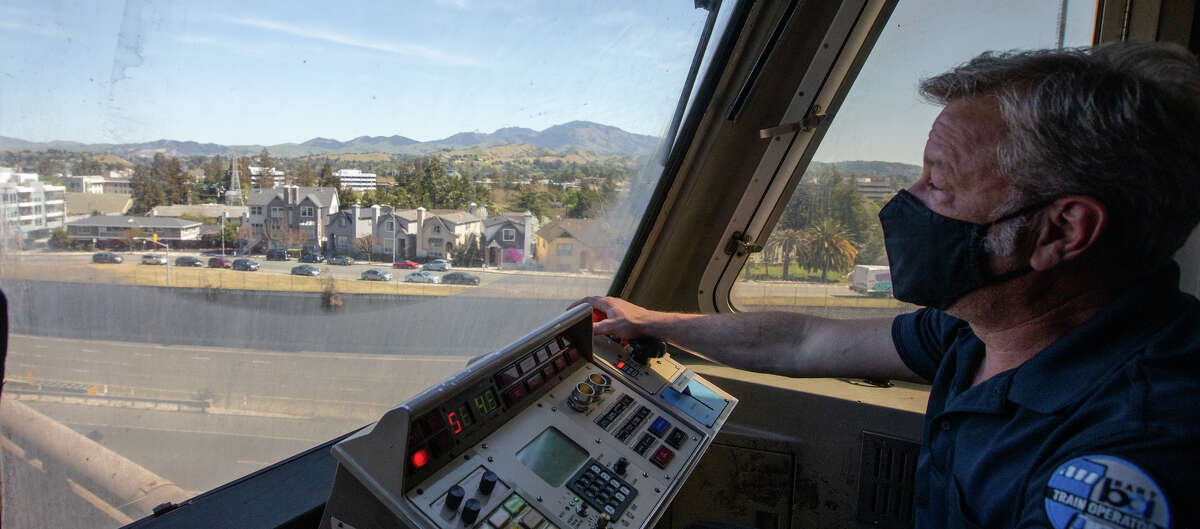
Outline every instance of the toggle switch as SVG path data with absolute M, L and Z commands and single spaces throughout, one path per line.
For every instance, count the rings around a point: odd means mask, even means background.
M 448 490 L 445 502 L 445 507 L 452 510 L 457 510 L 465 495 L 464 489 L 458 485 L 454 485 Z
M 613 470 L 619 475 L 624 476 L 626 472 L 629 462 L 625 457 L 621 457 L 613 464 Z
M 488 470 L 483 475 L 480 481 L 479 488 L 479 493 L 486 495 L 490 495 L 493 491 L 498 480 L 498 476 L 492 471 Z

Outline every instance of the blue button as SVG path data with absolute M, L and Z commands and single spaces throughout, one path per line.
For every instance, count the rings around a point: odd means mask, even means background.
M 648 430 L 648 431 L 656 436 L 661 438 L 670 426 L 670 424 L 664 417 L 658 417 L 651 425 Z

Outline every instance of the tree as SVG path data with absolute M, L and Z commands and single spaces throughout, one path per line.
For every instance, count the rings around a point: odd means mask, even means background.
M 144 237 L 144 232 L 140 229 L 135 227 L 133 228 L 128 228 L 118 233 L 117 238 L 124 244 L 125 244 L 129 251 L 133 251 L 135 241 L 139 238 Z
M 564 196 L 563 201 L 566 208 L 566 216 L 572 218 L 596 218 L 602 216 L 615 196 L 615 189 L 610 193 L 585 184 L 580 189 L 568 191 Z
M 850 238 L 850 231 L 833 219 L 825 218 L 815 223 L 805 231 L 801 255 L 805 265 L 814 269 L 821 269 L 821 281 L 827 281 L 827 272 L 831 269 L 839 272 L 847 270 L 852 266 L 857 253 L 857 246 Z
M 513 204 L 518 211 L 530 211 L 536 218 L 543 218 L 547 216 L 550 208 L 551 198 L 549 193 L 530 189 L 522 190 Z
M 804 234 L 800 231 L 789 229 L 776 229 L 771 234 L 767 242 L 768 247 L 778 247 L 783 260 L 782 275 L 782 280 L 789 280 L 789 266 L 792 259 L 792 254 L 801 249 L 804 242 Z
M 309 187 L 315 186 L 317 183 L 317 178 L 312 166 L 307 159 L 299 165 L 296 171 L 295 184 L 300 186 Z
M 259 155 L 256 162 L 260 170 L 257 185 L 258 188 L 268 189 L 273 188 L 275 184 L 274 177 L 274 162 L 271 157 L 268 150 L 264 148 Z
M 360 197 L 352 188 L 339 188 L 337 192 L 338 196 L 339 208 L 343 209 L 348 208 L 357 203 L 360 203 Z
M 251 187 L 251 172 L 249 168 L 249 159 L 245 157 L 237 157 L 236 161 L 239 175 L 239 182 L 240 188 L 245 195 Z
M 360 252 L 368 255 L 368 262 L 373 251 L 379 244 L 379 238 L 373 234 L 369 234 L 363 237 L 357 238 L 354 241 L 355 246 Z
M 164 190 L 165 203 L 180 204 L 189 203 L 190 195 L 190 184 L 187 174 L 183 171 L 178 159 L 158 153 L 153 157 L 151 179 Z
M 152 168 L 144 165 L 137 165 L 134 169 L 134 173 L 130 180 L 133 201 L 132 212 L 137 213 L 144 213 L 156 206 L 167 202 L 167 198 L 162 184 L 154 179 Z
M 74 165 L 71 172 L 75 175 L 99 175 L 105 171 L 101 163 L 90 157 L 84 156 L 78 163 Z
M 73 243 L 68 234 L 68 230 L 60 228 L 53 231 L 49 240 L 48 243 L 51 248 L 58 249 L 66 249 L 71 247 Z
M 56 175 L 62 172 L 62 164 L 57 160 L 48 152 L 42 156 L 37 165 L 36 171 L 39 175 L 41 181 L 55 183 L 60 182 Z
M 213 185 L 221 184 L 225 177 L 228 166 L 228 162 L 223 160 L 220 156 L 214 156 L 202 165 L 202 169 L 204 173 L 204 184 Z
M 317 182 L 319 187 L 327 187 L 340 188 L 340 179 L 333 174 L 333 170 L 330 163 L 327 159 L 321 167 L 318 174 Z

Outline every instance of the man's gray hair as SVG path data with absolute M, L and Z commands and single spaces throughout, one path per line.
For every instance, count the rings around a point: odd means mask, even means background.
M 998 167 L 1015 191 L 1017 201 L 1026 204 L 1072 195 L 1092 196 L 1108 208 L 1109 224 L 1101 245 L 1113 256 L 1132 264 L 1156 265 L 1179 249 L 1200 219 L 1200 75 L 1198 59 L 1180 46 L 1160 43 L 1113 43 L 1091 48 L 998 53 L 987 52 L 944 74 L 922 81 L 920 91 L 929 100 L 944 105 L 957 99 L 994 96 L 1009 130 L 997 151 Z

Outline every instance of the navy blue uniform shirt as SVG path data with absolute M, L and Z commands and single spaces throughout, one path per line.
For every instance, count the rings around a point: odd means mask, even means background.
M 1173 263 L 1018 367 L 971 386 L 986 349 L 966 323 L 931 308 L 899 316 L 893 321 L 893 338 L 904 363 L 917 374 L 932 381 L 914 494 L 917 528 L 1000 527 L 1145 528 L 1163 527 L 1200 528 L 1200 366 L 1200 301 L 1178 290 L 1178 267 Z

